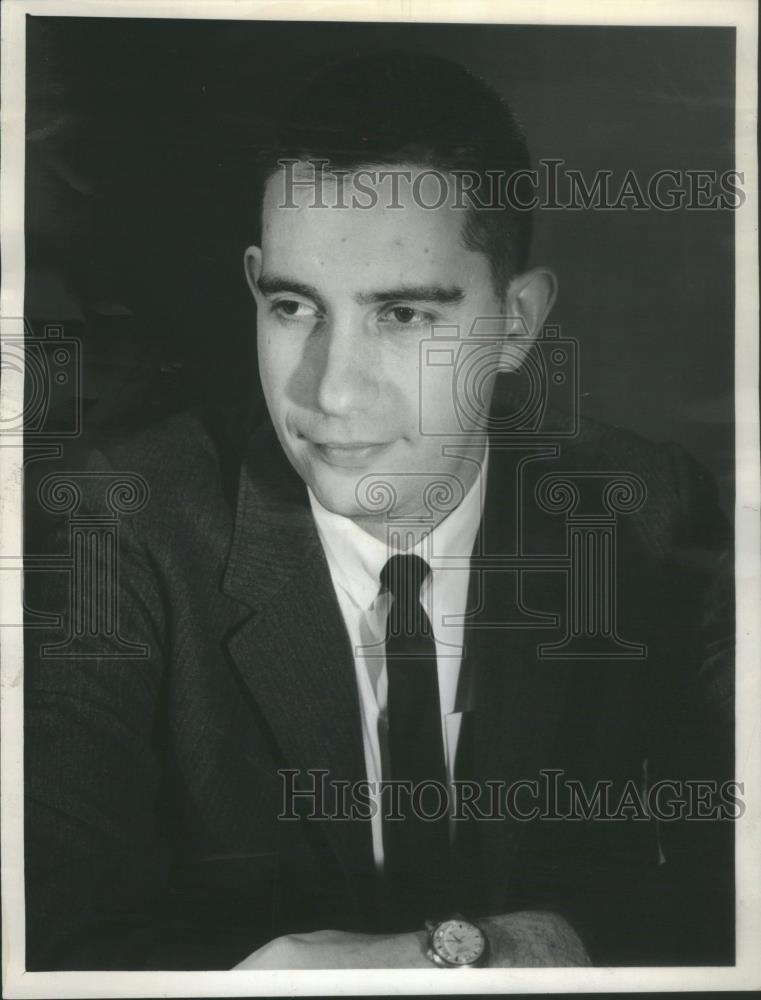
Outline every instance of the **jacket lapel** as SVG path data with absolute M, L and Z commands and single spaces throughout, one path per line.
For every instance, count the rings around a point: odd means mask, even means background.
M 273 436 L 253 450 L 241 470 L 235 527 L 223 588 L 241 607 L 240 625 L 229 635 L 228 648 L 232 660 L 271 729 L 286 766 L 300 771 L 325 770 L 331 781 L 358 781 L 366 778 L 359 702 L 351 648 L 303 485 L 287 465 Z M 510 574 L 472 569 L 469 608 L 478 608 L 466 624 L 466 660 L 473 682 L 473 778 L 500 780 L 503 790 L 517 780 L 536 779 L 546 760 L 565 697 L 565 665 L 537 659 L 537 644 L 547 639 L 547 632 L 525 620 L 521 627 L 494 627 L 495 623 L 515 620 L 515 586 Z M 510 872 L 527 823 L 509 818 L 478 823 L 487 905 L 494 909 L 504 905 L 510 883 Z M 517 499 L 504 493 L 506 483 L 515 483 L 514 471 L 509 472 L 510 453 L 492 452 L 483 525 L 475 549 L 484 556 L 514 555 L 514 538 L 504 511 Z M 359 886 L 372 872 L 372 843 L 369 822 L 327 820 L 318 823 L 347 876 Z M 547 608 L 562 608 L 562 578 L 557 573 L 547 576 Z M 335 804 L 329 788 L 323 809 L 329 815 Z
M 279 448 L 272 438 L 272 447 L 260 448 L 242 465 L 235 530 L 223 586 L 227 594 L 243 605 L 240 625 L 228 636 L 228 649 L 232 660 L 271 729 L 282 756 L 283 766 L 299 771 L 297 782 L 313 783 L 308 771 L 326 771 L 329 782 L 355 782 L 366 778 L 359 703 L 351 648 L 303 485 L 278 456 Z M 369 823 L 324 819 L 318 823 L 347 875 L 355 877 L 372 870 L 372 845 Z M 329 783 L 322 805 L 326 817 L 337 807 Z M 270 468 L 267 477 L 252 476 L 249 468 Z

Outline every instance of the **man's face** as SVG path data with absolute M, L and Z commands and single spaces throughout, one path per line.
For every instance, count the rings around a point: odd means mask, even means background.
M 263 389 L 276 432 L 292 465 L 325 507 L 377 532 L 387 514 L 373 514 L 358 497 L 358 484 L 368 476 L 390 482 L 396 494 L 394 515 L 411 515 L 424 510 L 424 488 L 441 473 L 457 476 L 466 490 L 475 478 L 475 465 L 461 457 L 444 454 L 444 445 L 468 440 L 463 432 L 449 438 L 421 432 L 421 406 L 425 407 L 425 427 L 457 427 L 450 370 L 438 373 L 421 394 L 421 341 L 430 338 L 433 324 L 456 327 L 465 338 L 477 317 L 498 317 L 505 308 L 493 285 L 488 258 L 465 247 L 461 239 L 465 211 L 448 205 L 432 210 L 415 203 L 410 185 L 401 185 L 397 208 L 390 208 L 381 188 L 376 207 L 334 207 L 340 196 L 326 179 L 322 196 L 329 207 L 315 207 L 313 190 L 297 188 L 291 193 L 297 208 L 278 207 L 282 200 L 282 178 L 276 175 L 267 185 L 263 208 L 262 246 L 247 251 L 248 276 L 258 303 L 258 353 Z M 351 206 L 351 181 L 347 181 L 342 200 Z M 491 401 L 491 384 L 480 397 L 485 408 Z M 424 201 L 436 201 L 422 187 Z M 480 459 L 482 447 L 471 452 Z

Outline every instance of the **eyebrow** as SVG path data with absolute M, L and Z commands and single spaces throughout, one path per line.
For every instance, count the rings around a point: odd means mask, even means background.
M 447 304 L 461 302 L 464 297 L 464 289 L 455 286 L 447 287 L 436 285 L 402 285 L 388 289 L 365 293 L 361 293 L 355 297 L 358 304 L 372 304 L 398 300 Z
M 282 292 L 288 292 L 301 295 L 312 300 L 323 309 L 324 303 L 318 291 L 314 286 L 284 276 L 262 274 L 257 281 L 257 285 L 261 293 L 265 295 L 270 295 Z
M 459 303 L 464 299 L 464 290 L 456 286 L 443 286 L 435 285 L 403 285 L 371 292 L 360 293 L 354 297 L 358 304 L 364 305 L 396 301 L 429 302 L 443 304 Z M 284 292 L 290 292 L 310 299 L 323 309 L 325 305 L 323 298 L 314 286 L 284 276 L 264 274 L 260 276 L 257 284 L 262 294 L 269 295 Z

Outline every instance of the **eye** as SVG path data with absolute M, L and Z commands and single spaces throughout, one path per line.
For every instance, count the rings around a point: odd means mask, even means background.
M 434 318 L 430 313 L 408 306 L 399 305 L 389 307 L 381 314 L 379 318 L 381 322 L 393 324 L 402 327 L 409 327 L 430 324 Z
M 294 299 L 281 299 L 270 304 L 270 311 L 284 319 L 301 319 L 316 316 L 316 310 L 313 305 Z

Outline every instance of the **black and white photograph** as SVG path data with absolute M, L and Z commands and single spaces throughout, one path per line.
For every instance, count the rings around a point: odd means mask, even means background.
M 756 12 L 754 4 L 564 2 L 419 5 L 8 0 L 2 23 L 2 380 L 0 402 L 0 638 L 2 651 L 3 989 L 7 997 L 216 996 L 760 989 L 759 544 Z

